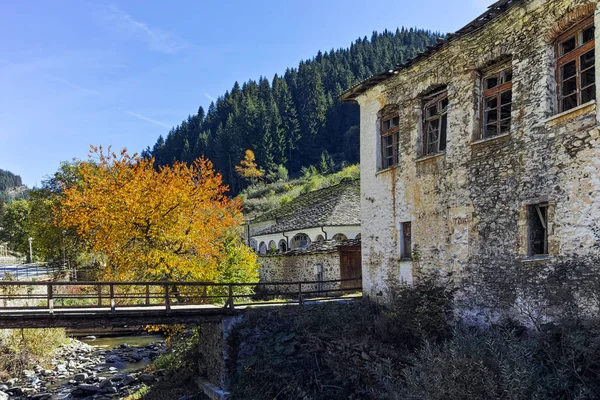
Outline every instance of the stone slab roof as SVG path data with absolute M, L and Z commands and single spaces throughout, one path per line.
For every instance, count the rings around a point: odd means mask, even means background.
M 360 179 L 343 181 L 337 185 L 304 194 L 285 205 L 260 216 L 250 223 L 255 223 L 270 220 L 276 220 L 276 224 L 258 231 L 252 236 L 259 236 L 289 231 L 306 229 L 324 226 L 339 226 L 360 225 Z
M 427 58 L 431 55 L 449 44 L 449 43 L 481 29 L 511 8 L 516 5 L 524 2 L 527 0 L 500 0 L 489 6 L 487 11 L 459 30 L 454 33 L 448 35 L 444 38 L 440 38 L 436 44 L 431 46 L 427 46 L 426 50 L 412 58 L 390 70 L 372 76 L 352 87 L 340 95 L 340 100 L 351 102 L 355 101 L 356 97 L 364 93 L 373 87 L 395 75 L 400 71 L 406 69 L 420 61 Z
M 354 248 L 360 248 L 361 244 L 361 239 L 348 239 L 350 240 L 338 241 L 331 240 L 319 242 L 314 242 L 305 247 L 290 250 L 284 253 L 278 253 L 261 255 L 258 257 L 296 256 L 315 254 L 337 253 L 341 249 L 349 247 Z

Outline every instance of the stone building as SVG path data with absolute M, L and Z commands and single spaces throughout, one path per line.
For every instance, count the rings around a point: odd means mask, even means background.
M 555 285 L 562 284 L 558 269 L 572 277 L 578 267 L 595 266 L 600 256 L 600 155 L 595 58 L 595 24 L 600 21 L 599 2 L 586 0 L 504 0 L 494 3 L 482 16 L 406 63 L 372 77 L 343 93 L 342 100 L 360 104 L 361 128 L 361 197 L 363 286 L 368 295 L 384 295 L 400 282 L 411 282 L 428 272 L 450 272 L 477 294 L 501 294 L 527 280 Z M 504 298 L 518 303 L 516 293 Z
M 360 260 L 360 180 L 349 180 L 333 186 L 304 194 L 287 204 L 254 219 L 246 226 L 247 242 L 259 255 L 261 282 L 307 281 L 335 280 L 360 278 L 361 273 Z M 353 287 L 358 283 L 352 282 Z

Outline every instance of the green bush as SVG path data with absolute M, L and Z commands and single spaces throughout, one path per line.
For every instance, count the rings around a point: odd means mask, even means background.
M 185 331 L 179 335 L 171 338 L 171 348 L 169 352 L 159 355 L 153 362 L 156 369 L 163 370 L 169 374 L 187 374 L 197 372 L 199 355 L 198 350 L 199 337 L 197 329 Z
M 40 364 L 45 365 L 51 360 L 55 352 L 61 344 L 67 343 L 65 330 L 60 328 L 45 328 L 41 329 L 23 329 L 3 330 L 0 342 L 0 371 L 13 376 L 20 373 L 24 370 Z

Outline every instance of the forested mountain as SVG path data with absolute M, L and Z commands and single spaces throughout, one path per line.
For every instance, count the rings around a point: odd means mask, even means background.
M 191 115 L 178 126 L 171 130 L 165 138 L 161 136 L 153 147 L 145 150 L 143 155 L 155 157 L 158 165 L 168 164 L 176 160 L 189 162 L 202 155 L 211 159 L 235 194 L 243 187 L 244 183 L 236 174 L 234 168 L 244 156 L 244 150 L 249 149 L 254 151 L 258 165 L 267 172 L 275 170 L 279 164 L 286 166 L 291 173 L 299 172 L 301 167 L 318 163 L 322 156 L 331 157 L 337 162 L 357 163 L 359 156 L 359 111 L 357 105 L 340 103 L 337 96 L 353 85 L 376 73 L 386 70 L 424 50 L 425 46 L 433 44 L 440 35 L 429 31 L 402 28 L 392 32 L 374 33 L 369 40 L 367 36 L 352 43 L 350 48 L 319 52 L 313 59 L 301 62 L 297 68 L 288 68 L 283 76 L 275 75 L 271 82 L 263 76 L 257 81 L 251 80 L 241 85 L 237 82 L 205 111 L 201 106 L 196 115 Z
M 19 198 L 23 196 L 26 189 L 22 183 L 21 177 L 12 173 L 12 172 L 0 169 L 0 205 L 10 200 L 15 198 Z

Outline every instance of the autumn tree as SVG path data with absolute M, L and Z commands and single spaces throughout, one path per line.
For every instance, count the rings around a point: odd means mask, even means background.
M 264 174 L 257 166 L 254 153 L 251 149 L 246 150 L 244 159 L 240 163 L 240 165 L 235 167 L 236 172 L 242 177 L 247 180 L 254 184 L 263 177 Z
M 222 184 L 221 176 L 215 173 L 211 162 L 201 158 L 191 164 L 179 163 L 154 169 L 154 160 L 131 155 L 125 150 L 118 154 L 92 146 L 90 161 L 79 165 L 79 184 L 65 188 L 61 204 L 57 212 L 57 222 L 63 227 L 75 229 L 93 252 L 103 256 L 105 265 L 100 272 L 103 278 L 118 280 L 227 281 L 228 277 L 235 276 L 251 281 L 256 279 L 256 256 L 246 247 L 236 245 L 242 242 L 235 232 L 242 220 L 239 202 L 224 196 L 228 188 Z M 232 264 L 231 259 L 241 261 Z

